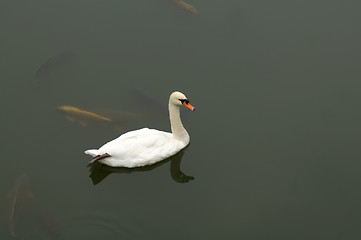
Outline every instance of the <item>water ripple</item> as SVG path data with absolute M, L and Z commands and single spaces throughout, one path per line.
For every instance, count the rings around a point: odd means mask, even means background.
M 105 214 L 104 212 L 94 213 L 73 217 L 70 219 L 64 219 L 56 231 L 59 232 L 63 239 L 78 239 L 82 238 L 91 239 L 100 239 L 100 237 L 105 237 L 109 240 L 109 237 L 131 237 L 138 236 L 140 233 L 139 229 L 130 222 L 125 223 L 124 221 L 110 214 Z

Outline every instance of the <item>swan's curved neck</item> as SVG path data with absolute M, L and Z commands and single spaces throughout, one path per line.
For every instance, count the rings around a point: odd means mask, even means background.
M 169 104 L 169 113 L 171 128 L 172 133 L 175 138 L 182 140 L 189 141 L 189 137 L 188 133 L 184 127 L 181 121 L 180 114 L 179 106 L 177 106 L 173 104 Z

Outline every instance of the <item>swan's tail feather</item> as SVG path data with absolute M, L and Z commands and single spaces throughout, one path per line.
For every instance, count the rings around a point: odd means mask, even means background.
M 98 149 L 89 149 L 91 150 L 86 150 L 84 153 L 92 156 L 95 157 L 99 155 L 102 155 L 100 154 Z
M 95 156 L 88 164 L 88 166 L 93 164 L 95 162 L 101 159 L 112 156 L 107 153 L 104 154 Z

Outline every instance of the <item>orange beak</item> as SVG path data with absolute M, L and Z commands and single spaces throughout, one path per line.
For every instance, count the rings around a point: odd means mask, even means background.
M 188 103 L 184 102 L 183 101 L 183 105 L 192 111 L 196 110 L 195 109 L 195 108 Z

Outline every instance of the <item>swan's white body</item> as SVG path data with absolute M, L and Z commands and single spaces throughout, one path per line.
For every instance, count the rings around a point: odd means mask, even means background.
M 183 104 L 191 110 L 194 110 L 185 96 L 179 92 L 173 92 L 169 99 L 169 113 L 172 133 L 146 128 L 128 132 L 107 143 L 100 148 L 85 151 L 85 153 L 99 159 L 98 161 L 106 165 L 114 167 L 125 167 L 129 168 L 140 167 L 153 164 L 174 155 L 189 144 L 190 139 L 189 135 L 183 126 L 180 117 L 179 107 Z M 100 157 L 104 155 L 106 157 Z

